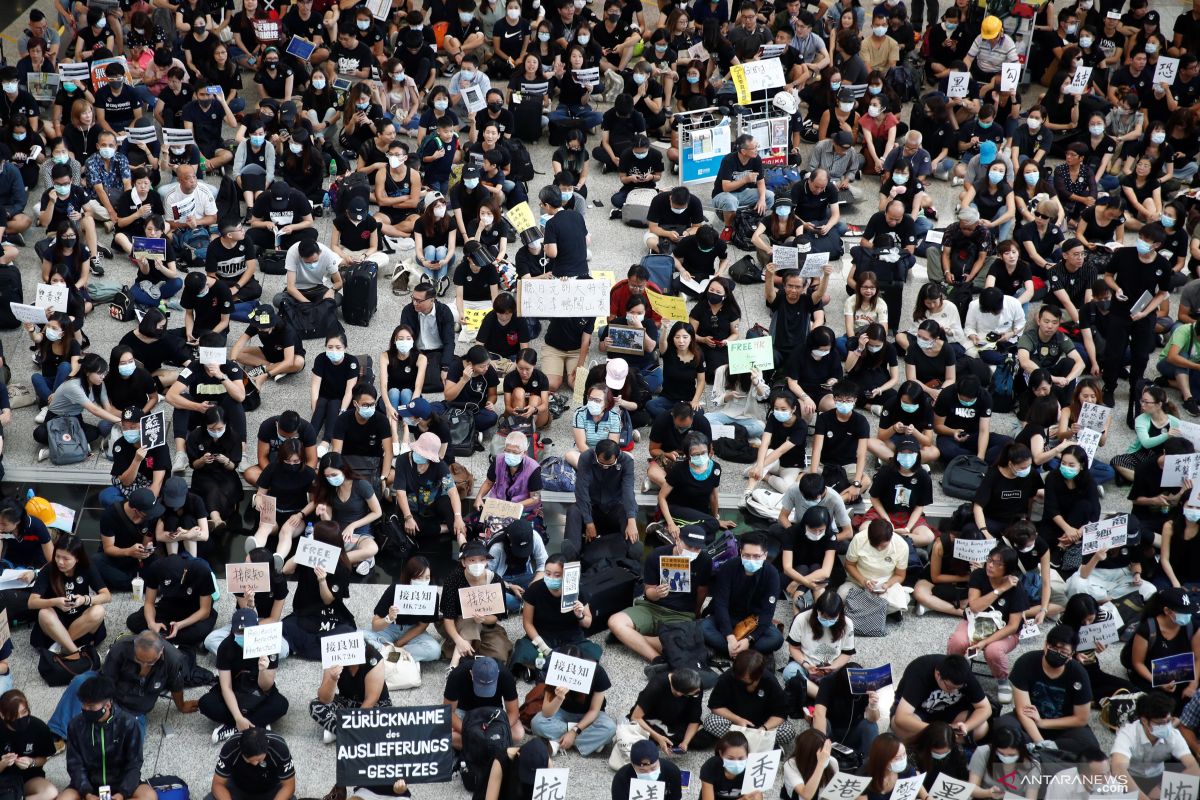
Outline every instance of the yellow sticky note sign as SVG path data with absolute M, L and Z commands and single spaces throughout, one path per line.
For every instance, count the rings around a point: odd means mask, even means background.
M 590 273 L 594 280 L 607 280 L 612 287 L 616 282 L 614 274 L 611 270 L 598 270 Z
M 515 206 L 511 209 L 505 212 L 505 217 L 513 226 L 518 233 L 522 232 L 530 228 L 535 227 L 536 223 L 532 210 L 526 201 Z
M 738 103 L 744 105 L 751 102 L 751 93 L 747 82 L 743 65 L 738 64 L 731 67 L 729 73 L 735 88 Z
M 463 309 L 463 316 L 462 323 L 464 327 L 473 330 L 479 330 L 483 320 L 490 309 L 484 308 L 472 308 L 468 307 Z
M 686 321 L 688 317 L 685 300 L 681 297 L 664 295 L 647 289 L 646 294 L 654 310 L 664 318 L 675 321 Z

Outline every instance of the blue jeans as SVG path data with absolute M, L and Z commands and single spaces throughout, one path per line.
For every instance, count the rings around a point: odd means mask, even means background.
M 758 201 L 758 191 L 756 186 L 749 186 L 734 192 L 722 192 L 713 197 L 712 203 L 715 210 L 719 212 L 734 212 L 741 208 L 754 206 Z M 766 193 L 766 205 L 769 211 L 774 201 L 774 193 L 767 188 Z
M 783 634 L 772 625 L 764 629 L 751 645 L 753 649 L 765 654 L 772 654 L 783 645 Z M 701 629 L 707 645 L 718 654 L 727 656 L 728 652 L 726 637 L 717 630 L 713 617 L 707 617 L 701 623 Z
M 446 246 L 426 245 L 424 249 L 422 256 L 418 258 L 418 262 L 428 275 L 435 283 L 449 274 L 450 270 L 454 265 L 456 259 L 452 257 L 445 265 L 436 270 L 426 266 L 426 262 L 440 261 L 446 258 L 448 251 Z
M 67 379 L 71 371 L 71 365 L 69 360 L 59 365 L 52 383 L 40 373 L 34 373 L 31 377 L 31 382 L 35 391 L 38 406 L 45 406 L 53 392 Z
M 534 574 L 530 569 L 522 573 L 502 576 L 506 582 L 519 586 L 523 589 L 527 589 L 533 578 Z M 523 600 L 511 592 L 506 592 L 504 596 L 507 610 L 511 613 L 519 613 L 523 604 Z
M 877 724 L 861 718 L 845 732 L 845 737 L 841 740 L 843 744 L 860 753 L 868 752 L 873 741 L 878 737 L 879 733 Z M 827 735 L 834 736 L 831 727 L 827 721 Z
M 108 486 L 101 491 L 98 498 L 102 508 L 107 508 L 122 502 L 126 499 L 124 492 L 116 486 Z
M 782 678 L 784 685 L 797 675 L 803 676 L 807 681 L 808 677 L 806 670 L 802 667 L 800 663 L 794 661 L 790 661 L 782 670 Z
M 131 91 L 146 107 L 149 111 L 153 111 L 159 101 L 156 96 L 143 84 L 127 85 L 125 89 Z
M 82 706 L 78 698 L 79 687 L 88 679 L 99 675 L 97 671 L 87 671 L 75 677 L 64 690 L 52 715 L 47 721 L 47 725 L 54 734 L 63 739 L 67 739 L 67 729 L 71 720 L 78 716 L 82 710 Z M 144 738 L 146 729 L 146 717 L 142 714 L 134 714 Z
M 574 744 L 581 755 L 587 756 L 600 750 L 614 739 L 616 731 L 616 724 L 610 716 L 602 711 L 587 728 L 582 730 L 576 729 L 578 734 Z M 561 709 L 549 718 L 538 712 L 534 717 L 531 726 L 535 735 L 551 740 L 557 741 L 565 735 L 568 729 L 568 722 L 577 722 L 583 718 L 583 714 L 565 712 Z
M 387 394 L 389 403 L 391 404 L 392 408 L 398 410 L 401 406 L 406 405 L 413 399 L 413 390 L 409 389 L 400 390 L 396 389 L 389 389 Z
M 1200 168 L 1200 164 L 1193 160 L 1181 167 L 1175 169 L 1173 173 L 1174 179 L 1186 182 L 1195 176 Z
M 604 116 L 587 105 L 573 105 L 559 104 L 557 108 L 549 114 L 549 122 L 562 121 L 573 118 L 580 118 L 584 120 L 585 126 L 589 131 L 600 125 Z
M 1106 174 L 1099 179 L 1098 185 L 1101 190 L 1111 193 L 1117 191 L 1120 187 L 1120 181 L 1118 176 Z
M 662 370 L 660 365 L 652 368 L 640 370 L 641 376 L 645 380 L 648 390 L 652 393 L 660 391 L 662 386 Z
M 723 412 L 715 412 L 704 415 L 711 425 L 737 425 L 745 429 L 749 438 L 760 438 L 765 430 L 765 422 L 752 417 L 734 417 Z
M 171 278 L 159 284 L 160 298 L 154 298 L 141 289 L 139 283 L 135 282 L 130 285 L 130 294 L 135 304 L 146 306 L 157 306 L 160 300 L 166 300 L 180 292 L 183 287 L 183 278 Z
M 403 648 L 418 662 L 435 661 L 441 657 L 441 644 L 427 632 L 423 632 L 405 644 Z M 364 636 L 367 641 L 378 649 L 386 645 L 391 645 L 413 626 L 393 623 L 378 631 L 364 630 Z
M 923 240 L 927 232 L 935 227 L 935 223 L 922 214 L 913 218 L 914 229 L 915 235 L 918 241 Z

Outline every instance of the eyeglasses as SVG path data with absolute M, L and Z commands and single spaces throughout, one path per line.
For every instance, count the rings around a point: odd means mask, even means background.
M 1034 216 L 1040 219 L 1046 220 L 1050 220 L 1051 218 L 1050 216 L 1038 212 L 1034 212 Z

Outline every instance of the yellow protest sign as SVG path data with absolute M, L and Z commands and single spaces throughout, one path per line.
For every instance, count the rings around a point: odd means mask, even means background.
M 463 326 L 471 330 L 479 330 L 483 320 L 490 309 L 486 308 L 476 308 L 464 307 L 462 322 Z
M 531 228 L 535 227 L 536 223 L 532 210 L 527 202 L 522 202 L 506 212 L 505 217 L 513 226 L 518 233 Z
M 733 82 L 737 97 L 737 103 L 743 105 L 751 103 L 751 92 L 746 78 L 744 66 L 740 64 L 731 66 L 729 73 L 730 77 Z
M 681 297 L 664 295 L 647 289 L 646 294 L 653 309 L 665 319 L 676 321 L 688 321 L 688 316 L 685 300 Z

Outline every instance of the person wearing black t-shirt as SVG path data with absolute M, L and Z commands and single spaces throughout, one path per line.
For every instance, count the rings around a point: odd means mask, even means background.
M 179 334 L 191 345 L 197 345 L 200 336 L 206 333 L 216 333 L 227 336 L 234 306 L 233 297 L 228 287 L 212 273 L 190 272 L 184 280 L 184 286 L 179 303 L 184 310 L 184 325 Z
M 523 594 L 522 623 L 525 636 L 516 642 L 510 664 L 525 668 L 527 675 L 537 675 L 539 671 L 538 660 L 548 658 L 550 653 L 573 644 L 589 659 L 598 660 L 603 652 L 599 646 L 587 639 L 587 629 L 592 625 L 592 613 L 582 592 L 566 612 L 561 609 L 564 565 L 566 560 L 562 554 L 553 554 L 546 559 L 543 580 L 531 582 Z
M 984 568 L 973 570 L 968 580 L 968 608 L 975 618 L 975 629 L 969 629 L 967 619 L 960 621 L 948 641 L 947 652 L 954 655 L 982 652 L 992 675 L 998 681 L 998 700 L 1003 705 L 1011 702 L 1012 687 L 1008 680 L 1008 655 L 1017 645 L 1024 612 L 1029 606 L 1027 591 L 1021 578 L 1017 550 L 1001 544 L 987 556 Z M 981 624 L 981 615 L 989 615 L 992 621 Z
M 234 360 L 228 360 L 223 364 L 199 364 L 194 362 L 180 371 L 178 378 L 167 391 L 167 401 L 175 409 L 172 423 L 175 439 L 177 462 L 186 462 L 185 433 L 203 425 L 203 415 L 212 405 L 220 405 L 225 412 L 232 434 L 243 442 L 246 438 L 246 423 L 245 410 L 242 404 L 246 396 L 243 370 Z M 224 348 L 223 334 L 206 333 L 199 338 L 199 347 Z
M 534 734 L 551 741 L 557 741 L 561 750 L 565 751 L 574 747 L 581 756 L 587 756 L 607 746 L 615 736 L 617 728 L 614 719 L 605 713 L 606 695 L 612 684 L 604 665 L 595 664 L 590 688 L 585 692 L 572 691 L 566 686 L 556 686 L 546 683 L 545 699 L 540 713 L 534 716 L 531 727 Z M 590 657 L 576 645 L 568 645 L 557 651 L 566 655 L 591 661 Z
M 1059 624 L 1047 632 L 1043 649 L 1023 654 L 1014 664 L 1010 678 L 1013 689 L 1014 707 L 1012 713 L 1004 715 L 996 724 L 1018 726 L 1035 745 L 1047 740 L 1055 742 L 1062 751 L 1079 752 L 1088 747 L 1098 747 L 1098 742 L 1089 724 L 1093 695 L 1087 671 L 1074 657 L 1078 635 L 1073 628 Z M 1054 721 L 1054 728 L 1042 726 L 1043 721 Z
M 772 407 L 758 451 L 756 461 L 750 470 L 745 492 L 751 492 L 760 480 L 764 480 L 775 490 L 784 491 L 792 485 L 803 471 L 808 430 L 807 424 L 798 413 L 798 400 L 792 393 L 779 393 L 771 401 Z
M 935 536 L 923 514 L 924 508 L 933 502 L 932 482 L 929 473 L 920 467 L 919 460 L 920 446 L 913 437 L 902 436 L 895 439 L 896 453 L 891 464 L 886 464 L 877 472 L 870 490 L 871 508 L 867 516 L 888 519 L 901 534 L 907 536 L 917 547 L 927 547 L 933 543 Z
M 239 321 L 249 321 L 250 312 L 256 308 L 262 292 L 262 286 L 256 276 L 258 270 L 257 249 L 253 242 L 249 240 L 240 220 L 226 220 L 221 223 L 220 235 L 209 242 L 205 260 L 205 273 L 216 277 L 228 290 L 234 303 L 232 317 Z
M 1008 442 L 998 454 L 979 485 L 973 501 L 973 515 L 976 526 L 984 535 L 998 536 L 1012 523 L 1029 517 L 1030 509 L 1037 494 L 1044 486 L 1040 474 L 1032 470 L 1032 456 L 1027 446 L 1014 442 Z
M 734 142 L 733 151 L 722 158 L 712 192 L 713 207 L 723 216 L 727 231 L 731 228 L 735 212 L 742 207 L 753 206 L 754 212 L 762 216 L 774 204 L 774 193 L 766 188 L 764 167 L 758 153 L 758 145 L 751 134 L 740 134 Z
M 703 764 L 699 773 L 701 785 L 701 797 L 706 795 L 716 800 L 738 800 L 745 797 L 742 788 L 745 776 L 743 771 L 735 773 L 729 772 L 724 765 L 725 760 L 741 764 L 743 770 L 750 755 L 750 748 L 745 736 L 741 732 L 729 731 L 717 742 L 715 755 L 709 757 Z
M 239 608 L 232 617 L 231 635 L 224 639 L 216 654 L 218 683 L 199 699 L 199 711 L 218 724 L 213 736 L 219 742 L 231 737 L 248 725 L 257 728 L 264 728 L 276 722 L 287 713 L 289 701 L 276 684 L 279 655 L 266 655 L 247 659 L 244 654 L 244 631 L 259 624 L 258 616 L 254 608 Z
M 639 189 L 647 189 L 656 190 L 658 181 L 662 178 L 664 167 L 662 155 L 657 149 L 652 149 L 648 138 L 643 134 L 637 134 L 629 145 L 622 151 L 617 164 L 618 178 L 622 187 L 609 198 L 613 208 L 610 218 L 615 219 L 620 216 L 620 211 L 632 191 Z
M 391 483 L 393 454 L 391 427 L 385 415 L 376 413 L 379 409 L 377 387 L 365 381 L 359 381 L 353 385 L 350 391 L 351 406 L 339 415 L 333 425 L 331 434 L 332 450 L 353 459 L 355 467 L 377 487 Z
M 160 633 L 177 646 L 200 647 L 215 626 L 217 617 L 212 597 L 216 587 L 208 562 L 185 553 L 177 553 L 156 560 L 144 572 L 145 585 L 143 606 L 128 617 L 127 626 L 132 633 L 150 630 Z
M 1115 405 L 1114 396 L 1117 384 L 1127 365 L 1129 370 L 1128 380 L 1131 387 L 1137 387 L 1142 381 L 1150 354 L 1156 345 L 1155 326 L 1159 305 L 1168 298 L 1171 287 L 1171 271 L 1165 259 L 1157 252 L 1167 237 L 1160 223 L 1150 223 L 1139 232 L 1136 247 L 1121 247 L 1114 253 L 1105 270 L 1104 280 L 1114 292 L 1112 307 L 1113 323 L 1110 329 L 1110 341 L 1128 341 L 1131 358 L 1126 362 L 1124 347 L 1110 347 L 1106 349 L 1103 366 L 1104 402 L 1111 407 Z M 1135 415 L 1134 392 L 1131 391 L 1126 418 L 1127 425 L 1132 429 Z M 1150 302 L 1142 307 L 1141 299 L 1147 293 L 1151 295 Z M 1141 308 L 1135 313 L 1133 308 L 1136 303 Z
M 450 706 L 452 712 L 452 743 L 455 750 L 462 750 L 462 719 L 458 712 L 466 713 L 479 708 L 492 708 L 505 710 L 515 742 L 524 736 L 525 729 L 519 717 L 517 684 L 513 674 L 504 666 L 491 657 L 477 655 L 472 659 L 466 659 L 446 676 L 443 703 Z
M 685 238 L 696 234 L 706 222 L 701 200 L 690 192 L 686 186 L 678 186 L 667 192 L 660 192 L 651 201 L 647 214 L 648 231 L 645 236 L 645 242 L 649 251 L 657 252 L 663 243 L 670 243 L 673 248 Z
M 934 420 L 934 431 L 937 436 L 937 448 L 943 463 L 949 463 L 956 455 L 973 455 L 980 459 L 990 461 L 1003 445 L 1009 441 L 1009 437 L 991 433 L 990 429 L 992 406 L 990 395 L 982 389 L 978 378 L 973 375 L 964 375 L 945 391 L 939 394 L 933 406 Z
M 462 359 L 456 359 L 449 364 L 444 380 L 444 402 L 435 404 L 434 409 L 442 413 L 449 408 L 463 408 L 471 405 L 475 406 L 474 419 L 476 433 L 481 436 L 496 425 L 498 417 L 494 410 L 499 382 L 499 377 L 491 363 L 486 348 L 475 344 Z
M 312 369 L 314 402 L 311 424 L 319 436 L 324 428 L 326 444 L 332 436 L 335 420 L 351 405 L 351 393 L 360 376 L 362 368 L 357 357 L 346 353 L 348 345 L 344 332 L 339 331 L 327 337 L 324 352 L 318 354 L 314 360 Z
M 681 278 L 703 282 L 716 275 L 726 275 L 728 270 L 728 246 L 710 225 L 702 225 L 694 233 L 681 238 L 674 247 L 671 254 L 675 261 L 675 268 Z M 690 294 L 691 290 L 684 286 L 683 290 Z M 646 240 L 649 244 L 649 234 Z
M 387 587 L 381 595 L 374 609 L 370 629 L 365 632 L 366 640 L 381 650 L 385 646 L 403 647 L 417 662 L 434 661 L 440 658 L 441 644 L 429 633 L 429 626 L 439 618 L 436 604 L 430 614 L 404 614 L 394 605 L 397 589 L 403 587 L 429 587 L 431 578 L 430 564 L 424 556 L 414 555 L 409 558 L 401 569 L 396 582 Z
M 316 699 L 309 704 L 310 717 L 322 728 L 323 740 L 327 745 L 336 741 L 343 710 L 390 707 L 392 703 L 385 679 L 385 661 L 372 644 L 365 644 L 365 663 L 346 666 L 336 665 L 324 669 Z
M 262 727 L 251 727 L 230 737 L 220 749 L 214 772 L 213 784 L 222 786 L 229 796 L 261 798 L 295 796 L 295 763 L 283 737 Z
M 484 347 L 491 357 L 515 362 L 520 352 L 529 346 L 529 325 L 525 319 L 517 316 L 515 299 L 512 294 L 506 292 L 496 296 L 492 303 L 492 310 L 486 314 L 475 337 L 476 344 Z M 498 363 L 493 360 L 493 368 Z M 506 385 L 505 392 L 510 391 Z
M 761 652 L 751 649 L 742 651 L 734 658 L 732 667 L 719 677 L 709 696 L 708 707 L 711 713 L 704 717 L 702 724 L 705 731 L 716 737 L 723 737 L 734 724 L 775 732 L 774 745 L 786 752 L 797 733 L 795 726 L 786 716 L 787 696 L 774 674 L 773 670 L 766 670 L 766 656 Z
M 263 367 L 253 381 L 261 388 L 270 379 L 278 380 L 287 375 L 300 372 L 305 366 L 305 349 L 299 336 L 291 326 L 281 318 L 273 306 L 261 303 L 250 317 L 250 323 L 232 347 L 230 359 L 244 364 L 249 367 Z M 260 338 L 260 346 L 248 345 L 256 337 Z
M 81 647 L 86 644 L 96 645 L 95 634 L 103 630 L 106 604 L 111 601 L 111 592 L 96 564 L 90 563 L 82 540 L 73 535 L 64 535 L 57 540 L 50 563 L 38 573 L 29 600 L 29 608 L 38 613 L 38 622 L 30 631 L 30 646 L 42 650 L 58 643 L 63 655 L 69 660 L 78 655 Z M 142 506 L 155 502 L 152 493 L 143 489 L 136 493 L 132 503 Z M 102 517 L 102 540 L 108 534 Z M 108 511 L 122 507 L 118 505 L 109 507 Z M 50 612 L 42 616 L 42 610 Z
M 538 198 L 541 213 L 550 215 L 550 219 L 544 225 L 544 240 L 543 247 L 546 257 L 550 259 L 552 272 L 555 277 L 569 277 L 582 278 L 590 275 L 587 260 L 590 237 L 584 217 L 579 212 L 563 208 L 562 192 L 556 186 L 548 186 L 539 191 Z
M 610 795 L 613 800 L 623 800 L 629 797 L 639 782 L 653 779 L 662 783 L 664 787 L 663 800 L 682 800 L 682 776 L 680 768 L 673 762 L 659 755 L 671 752 L 674 745 L 671 739 L 654 732 L 654 739 L 635 742 L 630 750 L 630 763 L 622 765 L 613 776 Z M 669 676 L 658 676 L 648 685 L 657 693 L 668 698 L 679 698 L 669 683 Z M 676 752 L 687 750 L 687 744 L 681 744 Z M 671 675 L 681 676 L 689 670 L 682 670 Z M 667 705 L 655 707 L 666 711 L 670 710 Z M 648 724 L 642 723 L 643 730 L 648 729 Z M 699 684 L 697 680 L 695 691 L 699 692 Z
M 891 731 L 907 742 L 913 741 L 930 723 L 938 721 L 950 724 L 957 731 L 983 737 L 987 731 L 987 722 L 991 715 L 991 706 L 968 661 L 960 655 L 926 654 L 913 659 L 905 668 L 896 688 L 896 701 L 891 714 Z
M 725 528 L 734 526 L 731 520 L 719 520 L 718 489 L 721 481 L 722 467 L 711 458 L 709 439 L 701 433 L 692 431 L 683 438 L 682 452 L 687 458 L 679 460 L 666 472 L 665 481 L 658 494 L 658 505 L 663 515 L 667 531 L 675 538 L 679 535 L 680 525 L 691 522 L 703 525 L 712 533 L 716 532 L 714 525 Z
M 871 478 L 866 473 L 867 442 L 871 435 L 870 426 L 865 417 L 854 409 L 859 390 L 852 382 L 843 380 L 833 386 L 831 392 L 834 399 L 834 409 L 818 413 L 813 434 L 813 445 L 811 461 L 811 471 L 816 472 L 831 468 L 842 474 L 841 480 L 834 483 L 834 488 L 838 489 L 837 483 L 843 484 L 840 492 L 845 502 L 856 502 L 871 486 Z M 847 481 L 845 468 L 848 464 L 853 466 L 853 476 Z

